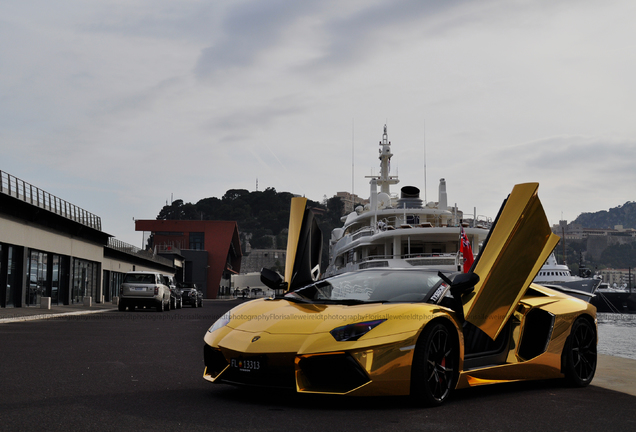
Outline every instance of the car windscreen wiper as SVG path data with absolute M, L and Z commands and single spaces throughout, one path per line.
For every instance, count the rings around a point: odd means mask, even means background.
M 311 300 L 293 296 L 283 295 L 285 296 L 275 297 L 275 299 L 282 299 L 287 300 L 294 303 L 314 303 Z
M 316 303 L 334 304 L 349 305 L 367 304 L 378 303 L 383 303 L 385 300 L 375 300 L 373 301 L 357 299 L 317 299 L 313 301 Z

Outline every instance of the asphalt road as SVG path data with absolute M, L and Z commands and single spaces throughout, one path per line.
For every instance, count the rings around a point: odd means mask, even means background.
M 457 391 L 448 403 L 442 407 L 425 409 L 412 406 L 408 398 L 354 398 L 296 394 L 287 392 L 238 388 L 203 381 L 202 337 L 213 321 L 238 301 L 205 301 L 203 309 L 190 308 L 160 313 L 153 311 L 121 312 L 116 311 L 55 319 L 0 324 L 0 430 L 97 431 L 129 430 L 178 431 L 214 430 L 219 431 L 353 431 L 364 430 L 403 431 L 419 430 L 450 431 L 466 430 L 475 431 L 636 431 L 636 397 L 593 386 L 583 389 L 566 388 L 558 381 L 505 384 Z

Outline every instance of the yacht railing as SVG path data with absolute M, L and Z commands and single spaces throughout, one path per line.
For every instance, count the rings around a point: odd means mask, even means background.
M 362 237 L 371 236 L 382 231 L 407 228 L 427 228 L 450 227 L 459 227 L 460 225 L 450 220 L 446 221 L 439 215 L 428 215 L 424 218 L 417 214 L 407 214 L 406 215 L 387 217 L 379 219 L 376 226 L 365 225 L 357 229 L 351 233 L 352 242 Z M 489 229 L 491 222 L 485 220 L 477 220 L 474 225 L 471 220 L 462 224 L 465 228 L 474 226 Z
M 367 268 L 384 267 L 389 267 L 389 260 L 397 259 L 406 261 L 409 265 L 414 266 L 459 266 L 461 261 L 459 253 L 450 253 L 446 254 L 434 253 L 419 253 L 417 254 L 404 254 L 396 256 L 391 254 L 383 255 L 375 255 L 354 261 L 350 261 L 337 268 L 339 270 L 348 266 L 356 266 L 361 269 Z
M 0 171 L 0 193 L 16 198 L 22 201 L 51 212 L 63 217 L 92 228 L 101 231 L 101 218 L 95 215 L 53 195 L 22 180 L 3 171 Z

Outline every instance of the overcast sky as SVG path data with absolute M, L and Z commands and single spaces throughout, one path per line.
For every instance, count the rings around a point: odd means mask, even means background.
M 551 223 L 636 201 L 636 3 L 632 0 L 496 0 L 490 1 L 348 0 L 108 0 L 3 0 L 0 4 L 0 169 L 101 217 L 104 231 L 127 243 L 141 246 L 142 233 L 135 233 L 133 219 L 154 219 L 170 198 L 193 202 L 210 196 L 220 197 L 229 189 L 275 188 L 319 201 L 340 191 L 352 191 L 365 198 L 369 195 L 368 175 L 379 173 L 378 146 L 386 123 L 394 155 L 391 167 L 403 185 L 417 185 L 429 201 L 437 201 L 439 178 L 446 178 L 449 204 L 456 204 L 467 213 L 493 216 L 515 183 L 539 181 L 539 194 Z

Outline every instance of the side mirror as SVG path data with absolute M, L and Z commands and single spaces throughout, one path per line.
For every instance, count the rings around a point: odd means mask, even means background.
M 451 293 L 455 298 L 455 294 L 462 295 L 471 292 L 474 288 L 475 285 L 479 282 L 480 278 L 478 274 L 471 272 L 456 275 L 453 280 L 451 286 Z
M 262 268 L 260 278 L 262 283 L 266 285 L 269 288 L 275 290 L 287 290 L 287 282 L 285 282 L 280 274 L 272 270 L 266 268 Z
M 463 321 L 464 317 L 462 297 L 465 294 L 470 293 L 474 290 L 474 286 L 479 282 L 480 278 L 478 274 L 472 272 L 466 273 L 455 274 L 452 280 L 451 280 L 441 272 L 437 273 L 450 287 L 450 292 L 454 299 L 451 307 L 457 314 L 461 321 Z

